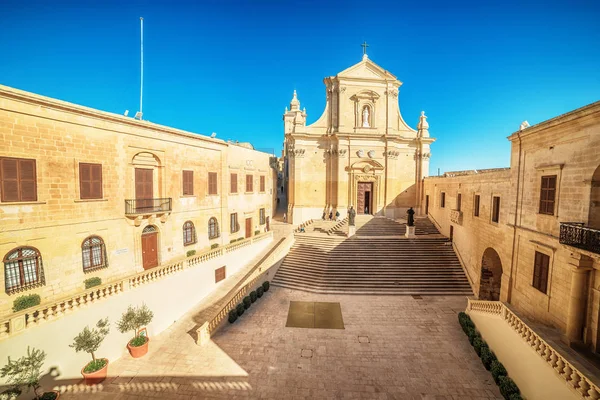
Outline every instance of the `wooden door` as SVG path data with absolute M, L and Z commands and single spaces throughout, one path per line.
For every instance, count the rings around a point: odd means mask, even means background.
M 425 204 L 425 214 L 428 215 L 429 201 L 429 195 L 426 195 Z
M 373 213 L 372 206 L 372 182 L 359 182 L 357 190 L 357 210 L 356 210 L 358 214 Z
M 136 212 L 151 211 L 153 195 L 153 170 L 149 169 L 135 168 L 135 188 L 136 208 Z
M 150 232 L 142 235 L 142 251 L 143 265 L 144 269 L 152 268 L 158 266 L 158 253 L 157 255 L 158 239 L 157 232 Z
M 252 235 L 252 218 L 246 218 L 245 227 L 245 238 L 250 238 Z

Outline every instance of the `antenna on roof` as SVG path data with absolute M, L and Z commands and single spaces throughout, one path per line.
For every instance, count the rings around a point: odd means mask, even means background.
M 215 138 L 217 134 L 215 133 L 217 132 L 211 132 L 213 133 L 209 136 L 212 138 Z
M 129 110 L 125 110 L 124 115 L 124 116 L 128 116 L 128 114 Z
M 140 24 L 141 32 L 140 30 L 141 38 L 141 68 L 140 89 L 140 105 L 139 112 L 136 113 L 135 118 L 137 118 L 141 121 L 143 114 L 142 110 L 143 82 L 143 17 L 140 17 Z

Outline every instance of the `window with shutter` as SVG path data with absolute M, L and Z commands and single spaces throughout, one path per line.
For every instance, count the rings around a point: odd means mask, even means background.
M 239 231 L 238 217 L 237 213 L 234 213 L 230 214 L 230 231 L 231 233 L 235 233 Z
M 498 223 L 499 222 L 500 204 L 500 197 L 495 196 L 493 197 L 492 214 L 492 222 Z
M 260 192 L 264 193 L 265 191 L 265 176 L 260 176 Z
M 213 172 L 209 172 L 208 177 L 208 194 L 211 195 L 216 195 L 218 194 L 217 183 L 217 173 Z
M 233 194 L 237 193 L 238 192 L 237 187 L 237 174 L 231 174 L 230 177 L 230 193 Z
M 80 196 L 81 199 L 102 199 L 103 192 L 102 187 L 102 164 L 80 163 L 79 166 Z
M 246 192 L 249 193 L 253 192 L 253 175 L 246 175 Z
M 556 188 L 556 182 L 557 178 L 556 174 L 551 176 L 542 176 L 541 181 L 540 202 L 539 213 L 544 214 L 550 215 L 554 215 L 555 200 Z
M 478 217 L 479 216 L 480 206 L 480 195 L 475 195 L 474 202 L 474 216 Z
M 442 192 L 441 195 L 440 206 L 441 208 L 445 208 L 445 192 Z
M 0 179 L 1 183 L 0 188 L 1 194 L 0 198 L 2 202 L 14 202 L 37 201 L 36 163 L 36 161 L 32 159 L 0 158 Z
M 534 269 L 533 280 L 532 286 L 544 293 L 547 293 L 547 287 L 549 267 L 549 262 L 550 258 L 548 255 L 535 251 Z
M 193 195 L 193 171 L 188 171 L 184 170 L 183 172 L 182 170 L 183 184 L 183 195 Z

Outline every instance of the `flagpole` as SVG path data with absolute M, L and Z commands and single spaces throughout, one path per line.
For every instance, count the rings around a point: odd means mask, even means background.
M 143 81 L 143 19 L 144 18 L 140 17 L 140 21 L 141 27 L 140 25 L 141 31 L 141 66 L 140 97 L 140 108 L 139 110 L 141 115 L 140 118 L 141 121 L 142 117 L 143 113 L 142 115 L 143 109 L 142 111 Z

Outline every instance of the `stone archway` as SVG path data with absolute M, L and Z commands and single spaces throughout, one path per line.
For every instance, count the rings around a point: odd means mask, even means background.
M 479 299 L 484 300 L 489 300 L 498 301 L 500 297 L 502 274 L 502 266 L 500 258 L 497 252 L 492 248 L 488 248 L 483 252 L 480 280 Z
M 600 229 L 600 165 L 594 172 L 591 182 L 591 189 L 589 209 L 588 222 L 588 226 L 595 229 Z

